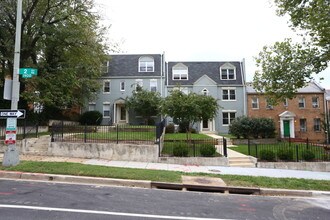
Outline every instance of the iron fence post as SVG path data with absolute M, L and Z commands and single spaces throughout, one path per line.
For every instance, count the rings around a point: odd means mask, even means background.
M 300 161 L 299 160 L 299 157 L 298 159 L 299 155 L 298 150 L 298 145 L 296 145 L 296 162 Z
M 87 141 L 87 126 L 85 123 L 84 130 L 84 143 L 88 142 Z
M 259 145 L 255 144 L 256 154 L 256 158 L 258 158 L 258 146 Z
M 227 157 L 228 157 L 227 150 L 227 141 L 224 137 L 223 139 L 223 146 L 224 156 Z
M 308 151 L 309 148 L 309 139 L 307 137 L 306 142 L 306 147 Z
M 119 139 L 119 132 L 118 123 L 116 126 L 116 142 L 118 145 Z
M 24 123 L 23 132 L 23 139 L 27 138 L 26 137 L 26 119 L 24 119 Z
M 248 139 L 248 154 L 251 155 L 250 144 L 250 139 Z

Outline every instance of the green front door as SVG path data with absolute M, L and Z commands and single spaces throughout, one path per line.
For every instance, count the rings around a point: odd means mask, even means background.
M 290 137 L 290 121 L 289 120 L 285 120 L 283 121 L 284 127 L 284 137 Z

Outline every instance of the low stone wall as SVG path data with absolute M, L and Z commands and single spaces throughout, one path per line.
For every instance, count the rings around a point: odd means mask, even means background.
M 258 139 L 250 139 L 250 143 L 259 144 L 272 144 L 277 143 L 277 139 L 275 138 L 267 138 L 263 139 L 262 138 Z M 248 144 L 248 139 L 239 139 L 231 138 L 232 144 L 235 145 Z
M 313 171 L 326 172 L 330 172 L 330 162 L 258 162 L 257 165 L 258 168 L 269 168 L 282 169 L 301 170 Z
M 122 144 L 115 144 L 107 143 L 109 144 L 93 143 L 74 143 L 56 142 L 52 142 L 48 149 L 48 155 L 51 156 L 77 157 L 80 158 L 93 158 L 110 160 L 125 161 L 153 162 L 158 162 L 158 145 L 144 145 Z
M 174 164 L 189 165 L 209 166 L 229 166 L 228 158 L 224 157 L 160 157 L 158 161 L 160 163 Z

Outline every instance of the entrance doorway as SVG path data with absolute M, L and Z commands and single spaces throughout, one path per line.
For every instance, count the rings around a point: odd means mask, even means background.
M 283 126 L 284 133 L 284 137 L 290 137 L 290 121 L 288 120 L 283 120 L 283 124 L 284 128 Z

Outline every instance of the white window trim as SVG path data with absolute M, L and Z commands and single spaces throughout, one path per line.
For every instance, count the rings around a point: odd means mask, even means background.
M 205 88 L 201 90 L 201 94 L 207 96 L 209 95 L 209 90 Z
M 140 56 L 138 63 L 139 61 L 138 66 L 138 72 L 154 72 L 155 70 L 155 65 L 154 58 L 149 56 L 142 56 L 141 58 Z M 152 63 L 152 70 L 148 71 L 148 65 L 146 65 L 148 63 Z M 146 69 L 146 71 L 141 71 L 142 63 L 145 64 Z M 150 62 L 149 60 L 147 61 L 143 61 L 143 59 L 150 59 Z
M 111 92 L 111 80 L 103 80 L 103 94 L 110 94 Z M 105 83 L 109 83 L 109 92 L 105 92 Z
M 236 69 L 235 67 L 223 66 L 224 67 L 220 67 L 220 79 L 223 80 L 236 80 Z M 234 77 L 233 79 L 229 79 L 229 69 L 235 70 L 234 71 Z M 227 73 L 227 79 L 224 79 L 222 76 L 222 70 L 228 70 L 226 71 Z
M 231 117 L 230 119 L 230 114 L 227 116 L 229 116 L 228 119 L 228 124 L 223 124 L 223 113 L 235 113 L 235 117 L 236 119 L 236 115 L 237 111 L 235 110 L 226 110 L 222 111 L 222 126 L 226 126 L 226 127 L 230 126 L 230 121 Z
M 259 109 L 259 98 L 257 97 L 252 97 L 251 102 L 251 108 L 254 109 Z M 258 105 L 257 106 L 257 107 L 254 108 L 253 105 L 254 104 Z M 256 102 L 254 102 L 254 99 L 256 99 Z
M 299 109 L 303 109 L 306 108 L 306 99 L 304 97 L 300 97 L 299 99 L 298 97 L 298 107 Z M 302 107 L 300 107 L 300 104 L 303 103 L 304 106 Z M 299 102 L 302 100 L 303 102 Z
M 155 92 L 157 92 L 158 87 L 157 82 L 158 84 L 157 79 L 150 79 L 150 86 L 149 84 L 150 88 L 149 88 L 151 92 L 152 90 L 152 83 L 155 83 L 155 86 L 154 87 L 156 88 Z
M 189 71 L 187 66 L 181 63 L 179 63 L 172 67 L 172 80 L 189 80 Z M 175 75 L 179 75 L 179 79 L 175 79 L 174 76 Z M 182 78 L 182 76 L 186 76 L 186 78 Z M 175 74 L 176 71 L 178 71 L 180 72 Z
M 320 106 L 319 101 L 319 97 L 312 97 L 312 107 L 315 108 L 319 108 Z M 313 98 L 314 98 L 318 101 L 314 102 L 313 102 Z
M 95 111 L 96 109 L 96 102 L 89 102 L 88 105 L 88 111 Z M 94 106 L 94 110 L 91 110 L 90 107 L 92 104 Z
M 102 107 L 102 114 L 103 118 L 110 118 L 111 110 L 111 103 L 109 102 L 103 102 Z M 104 106 L 107 105 L 109 106 L 109 111 L 108 109 L 109 113 L 109 116 L 105 116 L 104 113 L 105 110 Z
M 222 91 L 222 101 L 228 102 L 237 101 L 236 96 L 237 98 L 236 88 L 223 88 Z M 235 91 L 235 99 L 230 99 L 230 92 L 231 90 Z M 223 92 L 224 90 L 228 91 L 228 99 L 223 99 L 223 94 L 224 96 Z
M 126 81 L 121 81 L 120 84 L 120 91 L 125 91 L 125 85 L 126 87 L 125 82 Z M 122 83 L 124 86 L 123 90 L 122 88 Z

